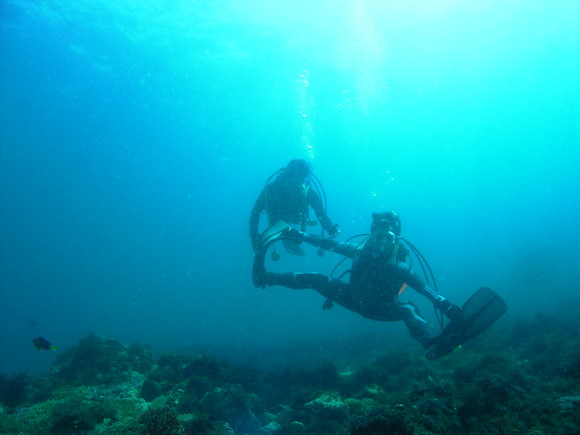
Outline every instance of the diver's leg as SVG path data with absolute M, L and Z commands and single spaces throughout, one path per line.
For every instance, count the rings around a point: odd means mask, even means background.
M 266 272 L 264 276 L 264 284 L 270 286 L 278 285 L 293 289 L 313 289 L 326 298 L 323 309 L 328 309 L 332 307 L 332 302 L 335 302 L 344 307 L 355 312 L 359 312 L 359 308 L 356 300 L 351 296 L 350 285 L 338 279 L 334 279 L 319 273 L 270 273 Z
M 252 272 L 253 283 L 257 287 L 265 288 L 267 286 L 273 286 L 278 285 L 294 289 L 302 289 L 311 288 L 321 292 L 326 290 L 330 283 L 338 280 L 332 280 L 327 276 L 317 273 L 279 273 L 267 272 L 265 265 L 265 261 L 266 249 L 262 249 L 255 253 Z
M 258 288 L 265 288 L 266 284 L 265 281 L 265 277 L 267 273 L 264 265 L 265 259 L 266 250 L 262 249 L 257 251 L 255 255 L 253 264 L 252 273 L 252 278 L 254 286 Z
M 293 289 L 314 289 L 323 296 L 349 309 L 354 309 L 353 299 L 350 294 L 349 285 L 338 279 L 333 279 L 325 275 L 318 273 L 279 273 L 267 272 L 264 265 L 265 259 L 265 250 L 261 250 L 256 253 L 254 260 L 252 274 L 253 282 L 256 287 L 263 288 L 278 285 Z
M 269 286 L 278 285 L 293 289 L 306 289 L 308 288 L 317 290 L 326 288 L 331 280 L 325 275 L 317 273 L 273 273 L 267 272 L 264 276 L 264 283 Z
M 407 303 L 400 303 L 396 305 L 396 311 L 398 315 L 400 315 L 410 333 L 411 337 L 419 341 L 423 348 L 427 348 L 433 344 L 436 335 L 433 328 L 420 314 L 417 307 L 409 302 Z

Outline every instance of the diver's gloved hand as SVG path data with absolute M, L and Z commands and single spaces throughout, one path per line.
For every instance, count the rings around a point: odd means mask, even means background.
M 451 320 L 458 321 L 463 320 L 463 314 L 462 309 L 458 306 L 452 303 L 447 299 L 442 297 L 433 303 L 437 309 L 441 310 L 442 313 Z
M 340 231 L 338 227 L 338 224 L 334 224 L 328 231 L 329 235 L 330 238 L 334 238 L 337 237 L 340 233 Z
M 305 234 L 302 232 L 294 228 L 287 228 L 289 229 L 285 230 L 281 237 L 286 240 L 292 240 L 297 244 L 301 244 L 304 240 Z

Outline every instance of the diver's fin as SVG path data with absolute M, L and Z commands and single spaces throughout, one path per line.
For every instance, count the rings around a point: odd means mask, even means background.
M 441 334 L 436 340 L 435 344 L 428 349 L 425 354 L 428 359 L 433 360 L 437 359 L 452 352 L 456 348 L 462 344 L 478 335 L 493 324 L 497 320 L 507 311 L 507 306 L 503 300 L 496 292 L 489 288 L 483 287 L 467 300 L 462 308 L 463 319 L 459 321 L 450 321 Z
M 470 339 L 481 333 L 490 326 L 504 314 L 507 310 L 507 305 L 501 297 L 496 292 L 488 287 L 481 288 L 463 305 L 462 310 L 464 317 L 464 322 L 468 323 L 466 334 Z
M 269 247 L 284 234 L 288 230 L 292 227 L 283 221 L 279 221 L 269 227 L 262 233 L 260 243 L 258 248 L 256 251 L 253 264 L 252 275 L 254 286 L 258 288 L 265 288 L 266 286 L 264 279 L 266 275 L 265 260 L 266 253 Z
M 293 228 L 289 224 L 281 220 L 268 227 L 262 234 L 260 242 L 260 249 L 267 249 L 268 246 L 276 240 L 287 230 Z

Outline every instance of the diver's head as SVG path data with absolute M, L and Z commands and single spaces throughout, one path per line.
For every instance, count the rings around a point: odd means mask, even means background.
M 284 171 L 287 177 L 291 179 L 296 181 L 303 182 L 307 179 L 310 174 L 310 165 L 306 160 L 302 159 L 294 159 L 289 162 L 286 167 Z
M 399 218 L 397 214 L 393 211 L 381 213 L 373 213 L 372 215 L 371 234 L 375 235 L 381 233 L 391 233 L 396 237 L 400 236 L 401 230 L 401 223 Z
M 371 235 L 369 247 L 376 252 L 381 252 L 389 257 L 389 264 L 396 264 L 399 245 L 399 238 L 401 230 L 401 225 L 399 217 L 393 210 L 389 212 L 372 214 Z

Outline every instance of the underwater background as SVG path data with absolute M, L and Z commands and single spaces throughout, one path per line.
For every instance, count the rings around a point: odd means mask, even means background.
M 193 1 L 3 0 L 0 4 L 0 373 L 47 374 L 60 354 L 92 335 L 151 346 L 155 354 L 209 351 L 236 361 L 284 360 L 289 348 L 295 361 L 371 358 L 403 348 L 421 352 L 402 324 L 374 322 L 339 307 L 322 312 L 323 298 L 313 291 L 294 291 L 283 288 L 255 289 L 251 281 L 252 252 L 248 227 L 250 210 L 269 176 L 293 158 L 307 158 L 325 190 L 329 217 L 341 227 L 340 240 L 369 231 L 371 213 L 395 209 L 402 219 L 402 236 L 412 241 L 428 260 L 443 295 L 460 305 L 480 286 L 492 287 L 506 300 L 510 310 L 490 331 L 541 315 L 574 319 L 580 311 L 579 283 L 580 87 L 580 2 L 573 0 L 527 0 L 471 2 L 451 0 Z M 273 270 L 330 272 L 339 259 L 331 254 L 319 257 L 313 248 L 301 259 L 283 253 L 280 262 L 267 265 Z M 436 320 L 430 305 L 410 289 L 403 296 L 416 302 L 430 321 Z M 37 351 L 30 341 L 39 335 L 49 340 L 58 351 Z

